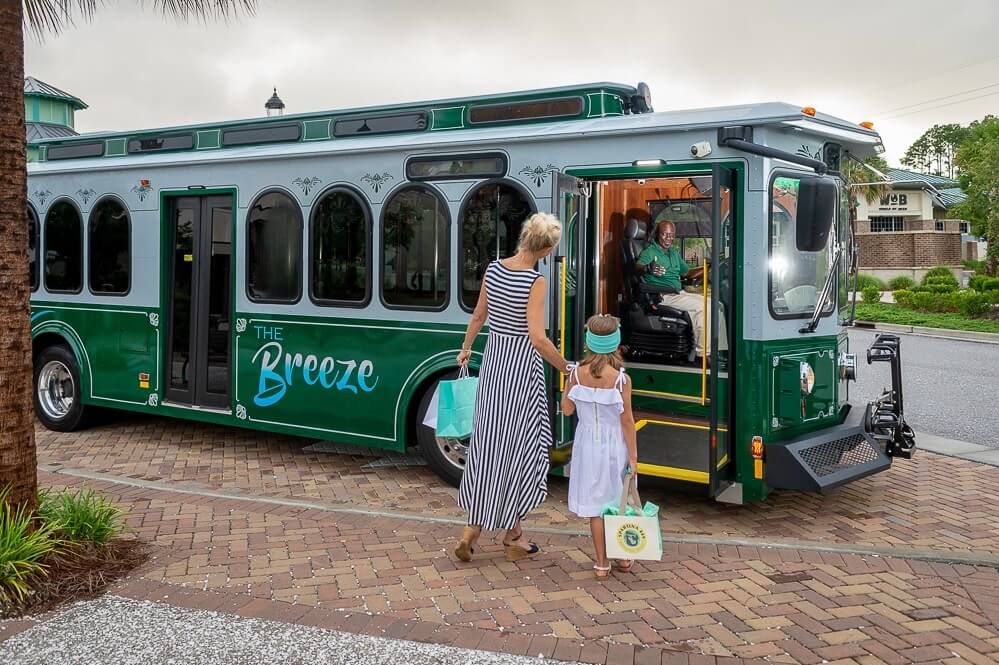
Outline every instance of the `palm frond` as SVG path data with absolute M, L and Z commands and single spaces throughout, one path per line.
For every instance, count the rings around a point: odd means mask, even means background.
M 48 35 L 57 34 L 66 28 L 75 25 L 77 20 L 90 21 L 107 0 L 23 0 L 24 20 L 28 32 L 41 42 Z M 204 20 L 215 19 L 229 20 L 243 13 L 254 14 L 258 0 L 139 0 L 139 4 L 144 5 L 151 4 L 165 15 L 172 15 L 183 20 L 195 18 Z

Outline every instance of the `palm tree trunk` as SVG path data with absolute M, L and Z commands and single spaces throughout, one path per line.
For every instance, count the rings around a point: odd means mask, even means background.
M 0 2 L 0 40 L 5 54 L 0 61 L 0 487 L 11 484 L 10 502 L 34 507 L 37 493 L 37 474 L 31 387 L 32 383 L 28 257 L 26 182 L 26 143 L 23 92 L 23 40 L 22 1 Z

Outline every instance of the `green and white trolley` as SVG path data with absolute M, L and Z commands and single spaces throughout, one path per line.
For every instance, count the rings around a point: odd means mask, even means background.
M 653 113 L 648 87 L 598 83 L 545 90 L 130 132 L 85 135 L 39 143 L 39 160 L 28 167 L 36 415 L 50 429 L 80 428 L 93 407 L 107 407 L 324 439 L 397 451 L 418 445 L 430 465 L 449 483 L 460 479 L 467 441 L 439 439 L 422 422 L 437 381 L 455 374 L 454 361 L 488 261 L 514 253 L 521 222 L 534 211 L 552 211 L 564 221 L 563 242 L 540 269 L 548 280 L 548 332 L 568 359 L 581 356 L 581 323 L 595 311 L 620 315 L 639 428 L 639 472 L 697 486 L 719 501 L 761 501 L 775 488 L 821 491 L 888 468 L 892 457 L 912 454 L 913 440 L 903 418 L 898 340 L 881 337 L 867 355 L 892 363 L 894 385 L 882 395 L 850 400 L 849 385 L 858 363 L 848 347 L 848 283 L 854 249 L 840 164 L 880 151 L 880 137 L 871 129 L 782 103 Z M 672 219 L 687 263 L 708 266 L 708 279 L 685 285 L 712 311 L 709 351 L 696 360 L 691 318 L 662 304 L 634 273 L 634 259 L 659 219 Z M 563 380 L 554 372 L 548 381 L 554 430 L 553 473 L 571 473 L 572 420 L 557 411 Z M 486 333 L 481 334 L 472 365 L 480 360 Z

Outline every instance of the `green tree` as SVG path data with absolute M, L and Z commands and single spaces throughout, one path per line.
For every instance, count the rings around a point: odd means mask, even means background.
M 0 317 L 4 324 L 0 335 L 0 488 L 10 485 L 7 502 L 33 509 L 37 499 L 37 474 L 32 407 L 32 344 L 29 325 L 28 221 L 27 216 L 25 118 L 23 96 L 24 61 L 24 31 L 29 30 L 38 38 L 58 33 L 79 19 L 90 20 L 103 2 L 98 0 L 4 0 L 0 4 L 0 42 L 3 46 L 3 57 L 0 61 L 0 217 Z M 152 4 L 163 13 L 183 18 L 226 18 L 255 10 L 256 0 L 153 0 Z
M 849 196 L 850 222 L 853 233 L 857 232 L 856 223 L 859 200 L 863 198 L 867 203 L 872 203 L 888 192 L 889 186 L 883 177 L 889 167 L 886 161 L 882 157 L 875 155 L 862 161 L 853 159 L 844 160 L 841 172 L 844 180 L 849 189 Z
M 970 221 L 978 233 L 984 232 L 988 242 L 986 270 L 989 275 L 996 275 L 999 258 L 999 118 L 989 116 L 982 120 L 972 123 L 969 129 L 969 135 L 959 148 L 956 157 L 960 172 L 960 181 L 967 198 L 957 209 L 962 218 Z
M 902 157 L 902 164 L 917 171 L 924 173 L 955 178 L 957 171 L 956 154 L 959 146 L 968 136 L 970 129 L 957 124 L 934 125 L 912 144 Z

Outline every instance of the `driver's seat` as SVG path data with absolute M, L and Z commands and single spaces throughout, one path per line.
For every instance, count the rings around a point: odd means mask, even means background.
M 692 362 L 695 355 L 692 321 L 686 311 L 659 304 L 659 294 L 676 292 L 673 288 L 653 286 L 645 283 L 638 274 L 635 266 L 637 259 L 648 243 L 649 234 L 646 225 L 637 219 L 630 219 L 626 223 L 624 237 L 621 243 L 622 267 L 625 286 L 620 315 L 622 326 L 622 343 L 627 358 L 634 360 L 653 357 L 664 359 Z

